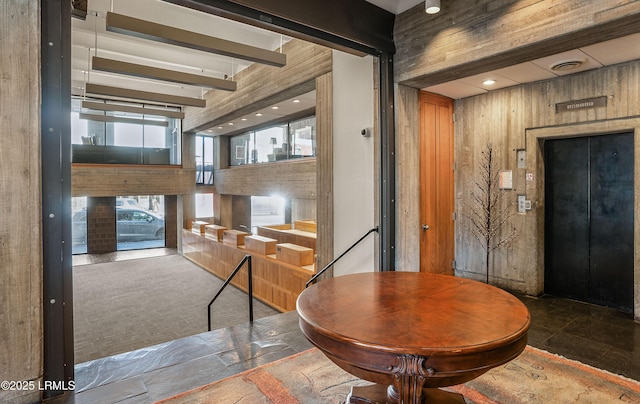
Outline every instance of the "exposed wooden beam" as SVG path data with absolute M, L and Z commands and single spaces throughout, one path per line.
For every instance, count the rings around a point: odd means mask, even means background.
M 105 95 L 107 96 L 148 101 L 163 104 L 192 106 L 197 107 L 206 107 L 206 100 L 202 99 L 178 96 L 167 94 L 150 92 L 130 89 L 96 84 L 92 83 L 87 83 L 85 87 L 87 94 Z
M 103 122 L 113 122 L 135 124 L 142 125 L 146 125 L 168 127 L 168 121 L 160 121 L 143 119 L 129 118 L 120 117 L 116 116 L 98 115 L 94 114 L 80 113 L 79 116 L 80 119 Z
M 238 87 L 236 81 L 220 79 L 212 77 L 193 74 L 171 70 L 110 59 L 94 56 L 92 59 L 92 69 L 102 71 L 129 75 L 139 77 L 173 82 L 197 86 L 207 87 L 229 91 L 235 91 Z
M 281 53 L 218 38 L 160 24 L 107 11 L 106 26 L 107 31 L 119 33 L 160 42 L 227 56 L 278 67 L 286 66 L 286 55 Z
M 134 113 L 143 115 L 162 116 L 171 118 L 184 119 L 185 113 L 178 111 L 166 110 L 162 110 L 151 108 L 130 106 L 89 101 L 82 101 L 82 107 L 84 108 L 103 111 L 114 111 Z

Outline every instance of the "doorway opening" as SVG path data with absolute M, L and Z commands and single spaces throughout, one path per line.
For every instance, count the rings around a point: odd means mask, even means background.
M 633 314 L 634 295 L 634 133 L 620 133 L 615 134 L 546 140 L 544 145 L 545 167 L 545 254 L 544 289 L 545 293 L 615 308 Z

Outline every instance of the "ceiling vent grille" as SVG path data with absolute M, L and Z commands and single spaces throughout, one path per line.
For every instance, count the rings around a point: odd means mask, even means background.
M 550 66 L 550 69 L 556 71 L 565 71 L 569 70 L 574 69 L 582 65 L 586 62 L 586 59 L 574 59 L 570 60 L 567 60 L 555 63 Z

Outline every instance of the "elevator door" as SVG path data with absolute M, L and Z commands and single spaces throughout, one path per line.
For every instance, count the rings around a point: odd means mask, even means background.
M 545 141 L 545 293 L 612 307 L 628 312 L 633 312 L 634 200 L 634 153 L 633 133 L 620 134 Z

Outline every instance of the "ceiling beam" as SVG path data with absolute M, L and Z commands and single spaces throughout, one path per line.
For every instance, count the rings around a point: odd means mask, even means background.
M 190 85 L 212 88 L 229 91 L 235 91 L 238 83 L 234 81 L 176 71 L 144 65 L 93 56 L 92 59 L 92 69 L 96 70 L 129 75 L 132 76 L 166 81 Z
M 115 13 L 107 11 L 106 26 L 107 31 L 119 33 L 164 43 L 222 55 L 278 67 L 286 66 L 286 55 L 281 53 L 244 44 L 197 33 Z
M 159 126 L 168 127 L 168 121 L 161 121 L 141 119 L 129 118 L 113 116 L 99 115 L 94 114 L 80 113 L 79 116 L 80 119 L 95 121 L 104 122 L 113 122 L 133 124 Z
M 87 94 L 103 95 L 122 98 L 148 101 L 163 104 L 202 107 L 206 107 L 206 100 L 202 99 L 186 97 L 160 93 L 156 93 L 125 88 L 102 85 L 91 83 L 87 83 L 85 87 Z
M 184 119 L 185 113 L 178 111 L 166 110 L 162 110 L 151 108 L 131 106 L 90 101 L 82 101 L 82 107 L 87 109 L 105 111 L 125 112 L 139 114 L 143 115 L 160 116 L 179 119 Z

